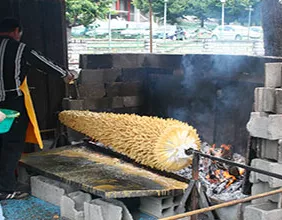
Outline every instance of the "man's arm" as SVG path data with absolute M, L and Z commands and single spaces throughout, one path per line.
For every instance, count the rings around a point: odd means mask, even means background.
M 24 51 L 24 56 L 29 65 L 30 65 L 43 72 L 50 74 L 56 75 L 62 78 L 69 78 L 69 79 L 73 78 L 72 74 L 70 72 L 51 61 L 40 54 L 36 51 L 32 49 L 30 49 L 26 47 Z

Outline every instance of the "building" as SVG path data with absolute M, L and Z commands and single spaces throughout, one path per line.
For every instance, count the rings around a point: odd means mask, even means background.
M 128 21 L 134 21 L 138 22 L 142 20 L 148 20 L 140 14 L 140 10 L 135 7 L 134 6 L 132 2 L 134 1 L 132 0 L 116 0 L 116 4 L 113 6 L 115 10 L 119 12 L 119 16 Z

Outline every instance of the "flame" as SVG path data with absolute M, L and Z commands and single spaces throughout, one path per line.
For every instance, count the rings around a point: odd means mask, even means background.
M 228 170 L 217 169 L 213 170 L 211 169 L 213 168 L 209 167 L 209 171 L 210 171 L 208 175 L 206 175 L 207 180 L 211 183 L 216 183 L 214 184 L 226 182 L 226 184 L 225 188 L 227 188 L 233 183 L 237 180 L 236 176 L 230 174 Z M 209 149 L 208 153 L 211 155 L 218 157 L 223 157 L 227 158 L 231 156 L 232 156 L 231 148 L 232 146 L 227 144 L 223 144 L 219 147 L 221 148 L 216 148 L 216 146 L 214 143 L 210 149 Z M 245 173 L 245 169 L 239 168 L 238 169 L 240 176 L 241 176 Z M 212 162 L 213 164 L 217 164 L 219 162 L 213 161 Z

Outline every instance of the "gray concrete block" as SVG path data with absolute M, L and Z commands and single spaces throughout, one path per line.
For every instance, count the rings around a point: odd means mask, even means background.
M 282 114 L 272 114 L 274 115 L 269 115 L 268 135 L 269 136 L 265 139 L 275 140 L 282 139 Z
M 280 188 L 270 188 L 269 183 L 267 182 L 257 182 L 259 183 L 254 183 L 251 190 L 251 194 L 254 195 L 255 195 L 267 192 L 278 189 Z M 280 200 L 281 196 L 280 194 L 276 194 L 276 195 L 269 196 L 258 199 L 252 200 L 252 204 L 257 204 L 264 203 L 269 201 L 278 203 Z
M 68 98 L 64 98 L 62 104 L 64 110 L 83 110 L 84 108 L 84 100 L 80 99 L 81 100 L 70 99 Z
M 94 204 L 90 201 L 91 202 L 85 202 L 84 205 L 84 220 L 94 220 L 92 219 L 99 220 L 104 220 L 102 212 L 102 207 L 98 205 Z
M 281 220 L 282 218 L 282 209 L 277 209 L 277 203 L 262 203 L 264 204 L 251 205 L 246 207 L 244 214 L 244 220 Z
M 262 158 L 263 159 L 269 159 L 277 161 L 278 163 L 282 163 L 282 149 L 281 144 L 279 144 L 282 140 L 281 141 L 277 140 L 274 140 L 260 139 L 259 148 L 259 153 L 258 157 Z
M 83 191 L 76 191 L 63 196 L 60 202 L 60 206 L 61 216 L 70 220 L 84 220 L 84 203 L 86 202 L 90 202 L 91 200 L 92 199 L 90 194 L 82 192 Z
M 274 173 L 282 175 L 282 164 L 277 163 L 262 159 L 253 159 L 251 163 L 251 166 L 256 168 Z M 251 172 L 250 178 L 250 182 L 255 183 L 264 182 L 268 182 L 270 187 L 270 188 L 274 188 L 281 187 L 282 185 L 282 180 L 259 173 Z
M 104 201 L 101 199 L 94 199 L 96 200 L 92 200 L 91 203 L 97 205 L 101 207 L 102 211 L 102 215 L 104 220 L 122 220 L 122 207 L 116 205 L 112 203 L 105 201 Z
M 92 84 L 80 84 L 78 89 L 79 89 L 80 96 L 82 99 L 87 98 L 101 98 L 105 96 L 106 94 L 104 83 L 95 83 L 95 82 Z
M 36 197 L 40 199 L 48 202 L 57 206 L 60 206 L 60 202 L 63 195 L 77 190 L 75 187 L 68 185 L 58 181 L 54 180 L 41 176 L 34 176 L 30 178 L 31 182 L 31 194 Z
M 84 106 L 86 110 L 103 110 L 110 109 L 112 108 L 113 98 L 107 97 L 103 97 L 105 98 L 96 99 L 90 98 L 86 98 L 84 101 Z
M 252 112 L 250 116 L 250 118 L 247 124 L 247 129 L 251 136 L 256 137 L 264 138 L 268 136 L 267 133 L 267 129 L 269 121 L 268 119 L 268 115 L 267 113 L 259 112 Z
M 79 83 L 83 85 L 88 84 L 96 84 L 111 83 L 116 81 L 117 79 L 121 74 L 121 69 L 82 69 L 80 75 L 79 79 Z
M 260 87 L 255 89 L 254 100 L 255 100 L 254 105 L 254 110 L 257 112 L 275 112 L 275 89 L 271 88 Z
M 247 124 L 247 129 L 252 137 L 257 137 L 271 140 L 275 140 L 282 139 L 282 114 L 275 114 L 267 115 L 266 113 L 258 112 L 252 112 L 251 115 L 249 122 Z
M 143 102 L 143 97 L 139 96 L 125 96 L 124 95 L 123 100 L 124 107 L 135 107 L 143 105 L 144 101 Z
M 123 108 L 124 106 L 123 101 L 123 97 L 113 97 L 112 99 L 112 103 L 111 107 L 114 108 Z
M 144 197 L 140 198 L 140 202 L 141 202 L 139 209 L 140 211 L 156 217 L 159 218 L 171 216 L 176 214 L 176 212 L 175 211 L 180 203 L 182 196 L 174 196 L 176 197 L 170 196 L 166 196 L 162 197 Z M 183 208 L 182 212 L 186 211 Z
M 113 62 L 113 67 L 116 68 L 136 68 L 143 67 L 144 60 L 145 58 L 145 54 L 112 54 Z
M 108 97 L 123 96 L 137 96 L 141 94 L 142 92 L 142 83 L 140 82 L 114 82 L 116 83 L 107 84 L 106 87 L 106 93 Z
M 282 63 L 266 63 L 265 66 L 265 87 L 275 88 L 280 87 L 282 86 Z
M 276 89 L 275 92 L 275 112 L 278 114 L 282 114 L 282 89 Z
M 133 216 L 131 214 L 128 209 L 123 202 L 120 201 L 115 199 L 103 199 L 104 201 L 109 202 L 113 204 L 122 208 L 122 220 L 133 220 Z

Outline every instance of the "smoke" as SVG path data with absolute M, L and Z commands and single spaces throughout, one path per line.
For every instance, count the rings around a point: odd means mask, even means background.
M 202 140 L 211 143 L 216 143 L 217 138 L 225 144 L 232 144 L 236 141 L 234 136 L 232 136 L 235 126 L 231 125 L 227 128 L 231 131 L 224 135 L 224 127 L 224 123 L 234 124 L 234 118 L 240 120 L 239 112 L 244 110 L 243 106 L 248 106 L 247 113 L 243 112 L 246 116 L 251 107 L 251 103 L 250 98 L 246 98 L 245 95 L 250 93 L 250 88 L 243 83 L 237 81 L 238 74 L 242 73 L 242 68 L 246 69 L 247 65 L 245 61 L 246 57 L 242 56 L 202 55 L 188 55 L 183 57 L 182 62 L 184 73 L 184 78 L 181 85 L 184 90 L 180 93 L 183 95 L 181 104 L 173 102 L 168 106 L 167 111 L 168 116 L 188 123 L 196 128 Z M 242 101 L 242 99 L 247 99 L 247 101 Z M 221 129 L 217 129 L 220 125 Z M 219 132 L 223 134 L 218 134 Z

